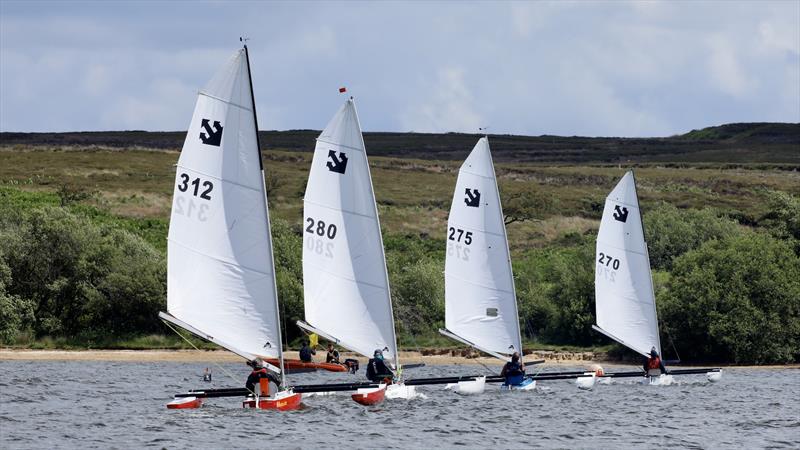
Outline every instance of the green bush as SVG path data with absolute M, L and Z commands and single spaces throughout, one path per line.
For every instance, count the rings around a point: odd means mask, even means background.
M 5 286 L 7 295 L 32 303 L 35 317 L 31 327 L 36 335 L 87 336 L 161 330 L 160 325 L 154 318 L 164 306 L 166 286 L 165 262 L 163 256 L 140 238 L 128 232 L 105 226 L 99 226 L 62 208 L 46 206 L 26 211 L 22 211 L 0 205 L 0 227 L 3 237 L 2 258 L 11 277 Z
M 738 233 L 741 229 L 734 221 L 720 216 L 712 209 L 693 210 L 689 209 L 680 209 L 667 204 L 662 204 L 653 210 L 645 213 L 643 218 L 651 265 L 653 269 L 671 269 L 674 259 L 688 251 L 698 247 L 706 241 L 723 238 Z
M 800 356 L 800 260 L 787 242 L 778 240 L 766 233 L 749 232 L 702 244 L 700 248 L 688 252 L 675 260 L 673 272 L 666 291 L 662 291 L 659 296 L 660 316 L 670 327 L 675 343 L 682 357 L 689 360 L 712 360 L 742 363 L 781 363 L 796 362 Z

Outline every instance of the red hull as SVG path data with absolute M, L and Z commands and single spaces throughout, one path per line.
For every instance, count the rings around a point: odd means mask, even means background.
M 285 411 L 298 409 L 300 407 L 302 399 L 302 394 L 298 393 L 295 393 L 274 399 L 264 398 L 259 399 L 259 409 Z M 243 403 L 243 407 L 248 408 L 255 408 L 255 400 L 245 400 Z
M 202 399 L 194 397 L 185 397 L 187 398 L 177 399 L 167 404 L 167 409 L 191 409 L 200 408 L 202 405 Z
M 293 370 L 324 370 L 332 372 L 347 372 L 347 367 L 341 364 L 316 362 L 308 363 L 293 359 L 285 359 L 284 362 L 285 369 L 289 372 Z M 264 361 L 275 366 L 279 366 L 279 360 L 275 358 L 268 359 Z
M 351 396 L 354 401 L 365 406 L 369 406 L 377 404 L 381 402 L 385 399 L 386 386 L 375 389 L 364 389 L 356 393 Z

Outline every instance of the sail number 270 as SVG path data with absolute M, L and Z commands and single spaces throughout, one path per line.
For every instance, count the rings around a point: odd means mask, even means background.
M 602 252 L 599 253 L 598 263 L 607 267 L 611 266 L 614 270 L 618 270 L 620 266 L 620 262 L 619 259 L 613 257 Z

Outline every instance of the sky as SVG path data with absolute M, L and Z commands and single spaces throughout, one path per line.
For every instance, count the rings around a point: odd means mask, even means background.
M 766 121 L 800 122 L 800 0 L 774 1 L 577 2 L 385 1 L 381 2 L 151 1 L 0 1 L 0 131 L 186 130 L 198 91 L 240 46 L 239 36 L 248 37 L 259 126 L 263 129 L 322 129 L 345 98 L 337 90 L 344 85 L 356 99 L 364 131 L 473 132 L 484 126 L 493 134 L 613 136 L 668 136 L 722 123 Z

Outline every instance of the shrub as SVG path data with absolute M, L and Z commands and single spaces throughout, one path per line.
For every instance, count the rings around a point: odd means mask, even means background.
M 660 314 L 663 321 L 669 324 L 676 345 L 685 359 L 707 359 L 740 363 L 784 363 L 797 361 L 800 355 L 800 260 L 787 242 L 778 240 L 765 233 L 749 232 L 714 241 L 710 241 L 676 259 L 673 273 L 666 290 L 659 295 Z

